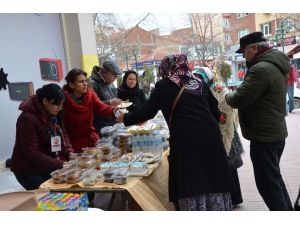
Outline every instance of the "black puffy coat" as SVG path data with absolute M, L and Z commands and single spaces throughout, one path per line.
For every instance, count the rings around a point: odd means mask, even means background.
M 145 102 L 146 100 L 146 98 L 142 90 L 140 89 L 134 90 L 136 91 L 132 91 L 129 89 L 124 89 L 120 87 L 118 89 L 118 94 L 117 92 L 118 97 L 124 101 L 128 100 L 133 103 L 130 107 L 127 108 L 128 111 L 131 112 L 137 109 L 140 109 Z

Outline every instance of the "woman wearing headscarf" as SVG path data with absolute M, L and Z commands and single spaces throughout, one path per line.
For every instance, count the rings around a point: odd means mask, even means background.
M 234 190 L 234 185 L 227 159 L 219 127 L 219 118 L 221 114 L 217 107 L 218 103 L 211 93 L 207 84 L 190 72 L 186 56 L 182 54 L 176 56 L 172 55 L 165 57 L 162 61 L 160 67 L 160 74 L 163 79 L 158 82 L 150 97 L 140 110 L 125 114 L 121 114 L 116 121 L 123 122 L 127 126 L 147 120 L 154 117 L 160 109 L 169 125 L 170 135 L 169 176 L 169 201 L 174 203 L 177 210 L 232 210 L 230 191 Z M 182 87 L 184 90 L 177 103 L 174 109 L 171 120 L 169 121 L 173 103 Z
M 37 189 L 42 183 L 50 178 L 50 173 L 58 169 L 62 168 L 64 160 L 69 158 L 69 153 L 74 151 L 70 143 L 62 122 L 61 111 L 63 103 L 65 99 L 63 91 L 57 84 L 48 84 L 36 90 L 36 95 L 31 96 L 20 104 L 19 108 L 22 112 L 17 120 L 16 131 L 16 140 L 12 156 L 12 165 L 11 169 L 19 183 L 27 190 Z
M 223 87 L 219 84 L 215 85 L 213 81 L 213 74 L 211 70 L 207 67 L 200 67 L 193 70 L 193 74 L 197 76 L 208 84 L 211 88 L 214 95 L 218 101 L 218 107 L 222 112 L 226 113 L 226 124 L 220 126 L 224 147 L 226 151 L 228 157 L 229 163 L 236 187 L 235 191 L 231 192 L 231 196 L 233 207 L 235 207 L 243 202 L 242 194 L 238 174 L 237 169 L 243 165 L 243 163 L 241 155 L 244 151 L 239 135 L 236 128 L 239 126 L 238 119 L 237 110 L 232 109 L 225 101 L 225 96 L 229 90 L 225 87 Z
M 114 110 L 115 108 L 100 101 L 95 92 L 89 89 L 87 83 L 87 73 L 80 69 L 74 68 L 70 70 L 65 78 L 67 84 L 63 87 L 66 100 L 63 106 L 64 114 L 64 124 L 72 145 L 76 153 L 78 152 L 82 152 L 82 148 L 89 147 L 94 147 L 99 136 L 95 129 L 93 125 L 94 113 L 110 118 L 114 118 Z
M 146 100 L 143 90 L 139 88 L 138 81 L 138 75 L 135 71 L 131 70 L 127 70 L 124 75 L 122 84 L 118 87 L 118 98 L 122 99 L 124 101 L 128 101 L 134 103 L 129 107 L 126 109 L 130 112 L 137 109 L 140 109 L 143 104 Z

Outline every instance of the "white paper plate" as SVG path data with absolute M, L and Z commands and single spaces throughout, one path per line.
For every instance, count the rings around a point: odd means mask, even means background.
M 130 102 L 123 102 L 116 107 L 118 108 L 126 108 L 132 105 L 134 103 Z

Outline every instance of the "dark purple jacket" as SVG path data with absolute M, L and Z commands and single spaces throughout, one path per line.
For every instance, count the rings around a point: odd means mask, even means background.
M 12 165 L 11 170 L 17 174 L 32 175 L 48 175 L 54 170 L 62 168 L 64 158 L 67 158 L 69 152 L 73 152 L 73 149 L 63 126 L 62 128 L 62 150 L 59 155 L 60 160 L 57 158 L 55 153 L 51 152 L 51 146 L 49 138 L 47 138 L 48 130 L 48 118 L 46 113 L 38 101 L 36 96 L 32 96 L 20 104 L 19 110 L 23 111 L 18 118 L 16 126 L 16 139 L 12 157 Z

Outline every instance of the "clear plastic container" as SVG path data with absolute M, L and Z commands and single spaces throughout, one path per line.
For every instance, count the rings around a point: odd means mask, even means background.
M 101 132 L 103 138 L 106 138 L 111 136 L 116 132 L 116 128 L 113 126 L 105 126 L 107 127 L 104 127 L 100 130 L 100 134 Z
M 81 175 L 82 175 L 82 171 L 81 170 L 77 168 L 78 169 L 74 169 L 68 172 L 65 178 L 66 183 L 70 184 L 74 184 L 80 182 L 82 178 Z
M 103 171 L 103 175 L 104 179 L 107 178 L 111 178 L 114 173 L 112 169 L 107 169 Z
M 111 152 L 108 154 L 103 155 L 102 161 L 104 162 L 108 162 L 112 160 L 112 153 Z
M 82 181 L 85 187 L 86 186 L 94 186 L 97 182 L 98 180 L 97 175 L 97 171 L 93 169 L 87 169 L 89 170 L 85 170 L 82 175 Z
M 105 179 L 105 176 L 103 181 L 106 183 L 113 183 L 114 182 L 114 178 L 110 177 L 111 178 L 106 177 Z
M 81 153 L 79 156 L 78 154 L 77 161 L 81 162 L 80 161 L 92 160 L 94 157 L 93 155 Z
M 98 153 L 101 152 L 100 148 L 96 147 L 87 147 L 82 149 L 84 154 L 89 155 L 93 155 Z
M 89 159 L 91 160 L 83 160 L 78 163 L 79 168 L 81 169 L 85 169 L 92 168 L 94 163 L 94 159 Z
M 114 181 L 114 183 L 119 185 L 123 185 L 127 183 L 127 176 L 118 175 L 117 177 L 117 175 L 113 177 Z
M 65 179 L 66 176 L 68 171 L 70 171 L 70 169 L 68 168 L 61 168 L 63 169 L 56 170 L 51 173 L 50 172 L 50 176 L 54 179 L 60 180 Z

